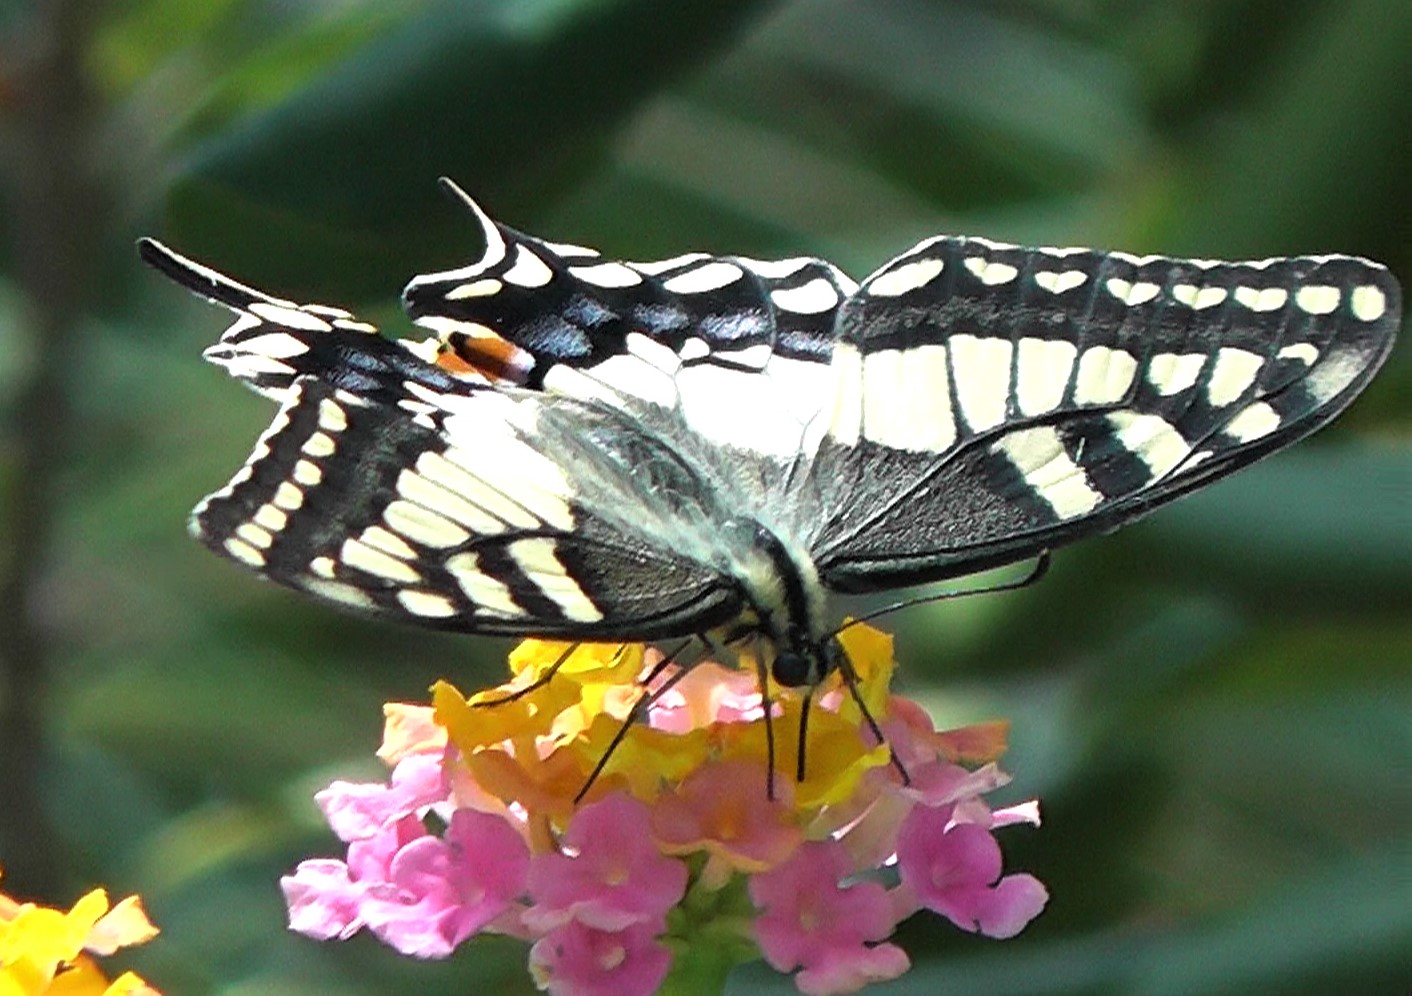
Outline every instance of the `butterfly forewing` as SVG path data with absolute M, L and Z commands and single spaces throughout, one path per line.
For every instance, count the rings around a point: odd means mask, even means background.
M 927 241 L 869 278 L 843 309 L 833 361 L 837 382 L 816 471 L 843 482 L 813 546 L 826 583 L 849 591 L 954 575 L 1015 560 L 1127 521 L 1155 506 L 1308 434 L 1340 412 L 1374 373 L 1391 346 L 1400 308 L 1399 288 L 1384 268 L 1350 256 L 1304 257 L 1237 263 L 1186 260 L 1067 249 L 1025 249 L 973 239 L 943 238 Z

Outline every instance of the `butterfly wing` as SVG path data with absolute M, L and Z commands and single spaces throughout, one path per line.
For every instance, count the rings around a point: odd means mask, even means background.
M 817 413 L 831 382 L 828 369 L 838 310 L 857 285 L 833 265 L 811 257 L 763 260 L 695 252 L 660 261 L 640 262 L 605 259 L 596 250 L 537 239 L 496 222 L 459 189 L 443 181 L 479 222 L 484 248 L 478 260 L 457 269 L 415 277 L 405 288 L 403 302 L 413 321 L 439 335 L 447 352 L 492 377 L 567 396 L 596 399 L 651 420 L 673 410 L 708 444 L 789 461 L 803 448 L 804 427 Z
M 613 413 L 543 411 L 541 399 L 481 390 L 449 400 L 422 391 L 433 416 L 371 401 L 311 377 L 300 377 L 290 386 L 274 420 L 232 482 L 200 503 L 192 515 L 192 533 L 208 547 L 274 581 L 360 612 L 445 629 L 492 634 L 558 636 L 575 639 L 646 639 L 707 630 L 740 612 L 736 588 L 693 552 L 703 543 L 691 524 L 704 513 L 699 507 L 674 508 L 650 499 L 651 489 L 687 472 Z
M 841 310 L 829 428 L 812 471 L 836 487 L 811 545 L 825 583 L 839 590 L 862 591 L 957 575 L 1015 560 L 1125 523 L 1169 500 L 1311 434 L 1346 407 L 1379 368 L 1391 346 L 1400 315 L 1400 289 L 1384 267 L 1344 255 L 1229 263 L 1059 249 L 1028 249 L 948 236 L 923 243 L 871 276 Z

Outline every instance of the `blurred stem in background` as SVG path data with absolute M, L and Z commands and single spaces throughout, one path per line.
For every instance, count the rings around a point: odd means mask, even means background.
M 80 65 L 100 3 L 95 0 L 49 0 L 35 3 L 21 30 L 11 34 L 3 57 L 10 70 L 4 165 L 13 254 L 28 361 L 6 414 L 10 439 L 3 511 L 6 548 L 0 583 L 0 805 L 8 817 L 0 822 L 0 856 L 10 888 L 16 895 L 55 895 L 63 890 L 62 850 L 56 846 L 41 799 L 46 758 L 45 701 L 52 673 L 43 592 L 62 467 L 75 430 L 69 396 L 86 354 L 78 329 L 87 304 L 95 249 L 104 228 L 104 204 L 89 137 L 98 110 Z

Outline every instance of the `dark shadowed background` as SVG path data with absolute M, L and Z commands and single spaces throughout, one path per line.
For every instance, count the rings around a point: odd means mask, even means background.
M 186 511 L 238 467 L 273 410 L 198 358 L 228 320 L 139 266 L 131 241 L 148 233 L 274 293 L 347 306 L 405 333 L 395 298 L 409 275 L 469 262 L 480 250 L 472 221 L 437 193 L 436 176 L 449 174 L 514 227 L 636 259 L 700 249 L 764 256 L 819 252 L 856 275 L 938 231 L 1216 257 L 1342 251 L 1375 257 L 1412 276 L 1412 5 L 1399 0 L 1010 0 L 1006 1 L 484 0 L 134 0 L 109 4 L 0 1 L 0 820 L 6 889 L 66 903 L 95 882 L 143 894 L 164 934 L 130 961 L 170 994 L 531 992 L 520 944 L 478 940 L 446 964 L 414 964 L 366 939 L 323 946 L 286 933 L 276 878 L 303 856 L 335 853 L 309 795 L 332 777 L 375 777 L 381 701 L 420 700 L 438 675 L 468 687 L 497 679 L 506 644 L 363 623 L 255 580 L 186 538 Z M 901 931 L 916 969 L 880 992 L 1146 993 L 1403 992 L 1412 984 L 1412 405 L 1412 365 L 1405 342 L 1364 397 L 1328 432 L 1118 534 L 1063 551 L 1042 586 L 894 616 L 905 687 L 948 723 L 1012 717 L 1011 798 L 1042 797 L 1047 825 L 1004 834 L 1010 859 L 1050 883 L 1051 908 L 1016 942 L 980 941 L 924 914 Z M 734 975 L 732 992 L 791 990 L 759 966 Z

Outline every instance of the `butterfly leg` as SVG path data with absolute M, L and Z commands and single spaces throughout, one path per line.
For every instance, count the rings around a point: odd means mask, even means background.
M 801 705 L 801 711 L 797 751 L 796 781 L 802 783 L 806 776 L 806 753 L 808 720 L 812 703 L 815 686 L 810 686 L 805 692 Z
M 667 669 L 696 638 L 692 638 L 683 642 L 654 667 L 640 684 L 643 692 L 635 702 L 574 799 L 575 804 L 581 802 L 603 771 L 614 752 L 622 742 L 633 725 L 659 700 L 690 672 L 690 667 L 685 667 L 669 677 L 657 690 L 649 692 L 647 686 Z
M 898 773 L 904 785 L 911 785 L 910 775 L 892 748 L 882 730 L 863 699 L 859 690 L 859 677 L 845 654 L 840 654 L 837 666 L 844 683 L 867 725 L 879 743 L 888 744 L 889 748 L 890 763 Z
M 755 641 L 755 657 L 757 678 L 760 688 L 767 747 L 767 798 L 771 801 L 775 801 L 775 760 L 776 754 L 772 710 L 773 705 L 769 692 L 768 680 L 769 676 L 764 660 L 762 641 L 757 637 Z
M 577 642 L 568 646 L 548 669 L 530 684 L 499 698 L 484 700 L 474 703 L 474 707 L 493 707 L 515 701 L 530 693 L 546 686 L 553 678 L 559 670 L 582 644 Z

